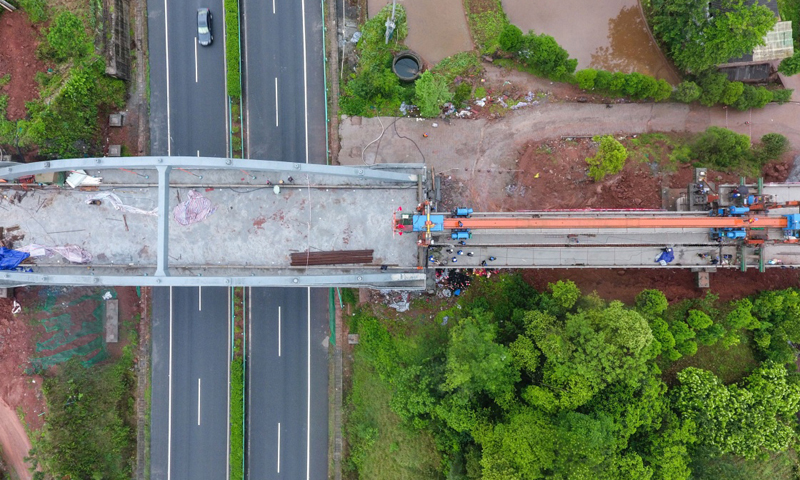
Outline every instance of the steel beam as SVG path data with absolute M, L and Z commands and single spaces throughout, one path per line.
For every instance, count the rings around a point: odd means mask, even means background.
M 158 185 L 158 216 L 159 220 L 158 227 L 157 250 L 157 258 L 156 277 L 164 277 L 168 275 L 169 227 L 169 196 L 170 192 L 169 185 L 169 175 L 172 167 L 162 165 L 157 167 L 159 184 Z
M 420 290 L 425 288 L 426 275 L 422 273 L 375 273 L 336 275 L 302 275 L 237 277 L 183 276 L 167 276 L 163 277 L 135 275 L 127 276 L 59 275 L 47 275 L 34 273 L 12 272 L 3 272 L 0 276 L 0 285 L 14 286 L 37 285 L 88 286 L 223 286 L 280 287 L 364 287 Z
M 9 166 L 0 166 L 0 179 L 11 179 L 23 176 L 52 172 L 92 169 L 96 170 L 124 168 L 131 169 L 154 169 L 160 166 L 189 169 L 232 169 L 236 170 L 281 172 L 295 175 L 302 174 L 340 176 L 379 181 L 416 183 L 419 176 L 415 173 L 405 173 L 388 169 L 409 170 L 408 166 L 401 164 L 391 166 L 383 165 L 379 168 L 367 166 L 348 167 L 285 162 L 265 160 L 177 156 L 154 157 L 138 156 L 136 157 L 112 157 L 68 159 L 29 163 Z M 416 168 L 416 163 L 411 168 Z

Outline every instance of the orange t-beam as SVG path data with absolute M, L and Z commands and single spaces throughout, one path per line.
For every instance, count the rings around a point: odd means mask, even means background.
M 444 229 L 564 229 L 609 228 L 720 228 L 784 228 L 788 225 L 785 217 L 760 217 L 751 223 L 748 218 L 736 217 L 614 217 L 600 218 L 586 217 L 534 218 L 460 218 L 454 217 L 444 219 Z

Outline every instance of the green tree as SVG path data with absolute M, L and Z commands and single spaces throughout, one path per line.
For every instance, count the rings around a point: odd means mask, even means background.
M 544 383 L 562 408 L 573 408 L 587 402 L 597 391 L 609 383 L 639 378 L 646 369 L 646 363 L 652 356 L 653 335 L 645 319 L 635 311 L 625 309 L 621 302 L 612 302 L 606 309 L 590 310 L 568 315 L 563 325 L 550 316 L 539 313 L 527 313 L 526 318 L 528 336 L 533 339 L 544 355 L 545 361 L 543 367 Z
M 763 164 L 773 160 L 779 159 L 782 155 L 788 151 L 789 147 L 789 143 L 786 137 L 777 133 L 769 133 L 761 137 L 760 144 L 755 147 L 754 150 L 755 155 L 759 162 Z
M 416 96 L 416 102 L 419 107 L 421 116 L 428 118 L 438 116 L 441 112 L 441 108 L 444 103 L 452 100 L 453 95 L 449 90 L 446 80 L 444 76 L 426 71 L 416 80 L 415 88 Z
M 496 326 L 489 322 L 489 315 L 485 315 L 481 317 L 464 319 L 451 330 L 449 347 L 447 352 L 445 392 L 459 390 L 470 397 L 482 392 L 486 392 L 496 399 L 502 399 L 513 389 L 513 385 L 520 380 L 519 370 L 514 367 L 514 358 L 508 348 L 495 342 Z
M 695 331 L 707 328 L 713 324 L 713 320 L 703 311 L 693 309 L 689 311 L 687 316 L 686 321 Z
M 570 310 L 575 304 L 580 297 L 581 293 L 580 290 L 574 282 L 570 280 L 565 281 L 559 280 L 554 284 L 549 282 L 548 287 L 552 291 L 552 296 L 558 305 L 566 311 Z
M 575 78 L 578 84 L 579 88 L 586 90 L 592 90 L 595 86 L 595 79 L 598 75 L 598 71 L 592 68 L 588 68 L 579 71 L 575 73 Z
M 697 435 L 700 442 L 721 454 L 730 453 L 751 459 L 763 453 L 784 451 L 797 439 L 792 427 L 796 422 L 794 417 L 800 408 L 800 385 L 787 382 L 787 370 L 781 365 L 768 362 L 745 379 L 742 385 L 725 386 L 713 373 L 690 366 L 678 373 L 679 386 L 674 393 L 674 406 L 683 418 L 693 420 L 698 426 Z
M 524 64 L 536 70 L 542 75 L 552 79 L 561 79 L 575 72 L 577 65 L 577 60 L 569 58 L 568 52 L 561 47 L 552 36 L 542 34 L 537 36 L 534 32 L 530 32 L 523 36 L 521 48 L 518 55 Z
M 671 96 L 673 91 L 673 87 L 664 79 L 658 80 L 655 92 L 651 95 L 654 101 L 658 102 L 666 100 Z
M 638 311 L 646 316 L 659 316 L 668 308 L 668 302 L 663 292 L 655 289 L 647 289 L 642 291 L 636 296 L 635 303 Z
M 509 23 L 503 29 L 500 35 L 499 39 L 500 49 L 513 53 L 518 51 L 522 45 L 523 37 L 523 32 L 516 26 Z
M 712 69 L 699 75 L 698 80 L 701 89 L 701 93 L 699 99 L 701 104 L 708 107 L 714 106 L 715 104 L 719 103 L 725 91 L 727 84 L 729 83 L 725 74 L 718 73 Z
M 800 73 L 800 50 L 796 50 L 791 57 L 784 58 L 781 62 L 779 66 L 778 71 L 785 75 L 790 76 Z
M 773 96 L 772 101 L 778 103 L 780 106 L 790 100 L 793 94 L 794 89 L 779 89 L 775 90 L 771 90 Z
M 730 82 L 730 81 L 726 83 L 725 88 L 720 98 L 720 102 L 726 105 L 734 105 L 738 101 L 742 94 L 744 90 L 744 84 L 741 82 Z
M 734 303 L 734 309 L 729 312 L 726 316 L 725 323 L 732 329 L 749 329 L 756 328 L 760 325 L 752 314 L 753 303 L 748 299 L 742 299 Z
M 690 81 L 682 81 L 676 88 L 673 94 L 673 99 L 679 102 L 686 103 L 690 103 L 696 100 L 700 97 L 702 91 L 701 90 L 697 83 Z
M 704 345 L 711 346 L 716 344 L 720 340 L 724 338 L 727 332 L 723 326 L 715 323 L 708 328 L 700 331 L 697 334 L 697 338 L 698 342 Z
M 691 156 L 697 158 L 704 164 L 724 170 L 728 170 L 752 159 L 749 137 L 721 127 L 711 126 L 691 144 Z
M 54 19 L 46 35 L 47 42 L 45 50 L 45 54 L 50 58 L 58 62 L 62 62 L 72 58 L 82 58 L 88 55 L 92 52 L 92 43 L 89 39 L 84 23 L 79 17 L 70 11 L 64 10 L 59 13 Z
M 589 176 L 596 181 L 600 181 L 607 175 L 612 175 L 620 172 L 623 168 L 628 157 L 628 153 L 624 146 L 611 135 L 593 137 L 593 141 L 600 143 L 598 153 L 593 157 L 586 158 L 586 161 L 589 166 Z
M 771 91 L 763 87 L 755 87 L 748 85 L 746 85 L 741 96 L 739 98 L 733 106 L 742 112 L 751 108 L 763 108 L 768 103 L 772 101 L 773 95 Z
M 725 62 L 731 58 L 739 57 L 752 50 L 755 46 L 764 44 L 764 38 L 777 21 L 770 9 L 755 2 L 750 4 L 742 0 L 724 0 L 709 3 L 690 0 L 652 0 L 652 20 L 654 32 L 666 45 L 673 59 L 680 68 L 695 72 L 699 72 Z

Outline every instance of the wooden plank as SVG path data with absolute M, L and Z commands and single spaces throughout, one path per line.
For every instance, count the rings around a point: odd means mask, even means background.
M 0 0 L 0 6 L 11 12 L 15 11 L 17 8 L 13 5 L 4 0 Z

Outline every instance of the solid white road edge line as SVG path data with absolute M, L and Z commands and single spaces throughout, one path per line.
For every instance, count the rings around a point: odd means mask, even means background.
M 170 285 L 169 290 L 169 354 L 168 377 L 168 447 L 167 470 L 167 480 L 170 480 L 171 472 L 171 436 L 172 414 L 172 338 L 173 311 L 172 288 Z
M 301 4 L 302 14 L 302 25 L 303 47 L 303 58 L 304 80 L 304 97 L 305 119 L 305 149 L 306 163 L 309 163 L 309 155 L 308 146 L 309 142 L 308 135 L 308 94 L 307 67 L 306 24 L 305 5 L 305 1 L 302 0 Z M 310 289 L 309 291 L 309 299 L 310 297 Z
M 252 287 L 248 287 L 248 297 L 247 299 L 249 303 L 248 314 L 248 320 L 247 329 L 248 333 L 247 342 L 248 347 L 247 350 L 247 355 L 251 355 L 252 349 Z M 252 388 L 249 386 L 252 385 L 252 368 L 248 369 L 247 390 L 248 399 L 247 400 L 247 405 L 248 409 L 252 405 L 251 396 Z M 250 429 L 250 422 L 251 416 L 247 415 L 248 422 L 247 449 L 247 457 L 250 458 L 250 439 L 249 435 Z M 248 364 L 250 360 L 248 357 Z M 248 463 L 248 470 L 249 468 L 249 461 Z M 248 478 L 249 474 L 247 474 Z
M 310 480 L 310 434 L 311 424 L 310 420 L 311 406 L 311 381 L 310 377 L 311 369 L 311 305 L 310 287 L 307 290 L 307 352 L 307 426 L 306 430 L 307 434 L 306 465 L 307 474 L 306 479 Z
M 170 107 L 169 69 L 169 50 L 168 46 L 169 42 L 168 31 L 168 23 L 167 0 L 164 0 L 164 5 L 165 9 L 164 13 L 165 19 L 165 41 L 166 63 L 166 82 L 167 86 L 166 91 L 167 117 L 167 155 L 171 157 L 171 142 Z
M 273 14 L 277 13 L 276 12 L 276 4 L 275 0 L 272 1 L 272 6 Z
M 202 311 L 202 286 L 200 286 L 198 287 L 199 291 L 198 310 L 201 311 Z M 197 152 L 199 153 L 199 151 Z M 197 155 L 199 156 L 199 154 Z
M 279 114 L 278 107 L 279 103 L 278 90 L 278 79 L 279 78 L 275 77 L 275 112 L 276 128 L 279 124 Z
M 281 337 L 281 306 L 278 306 L 278 356 L 281 357 L 281 344 L 282 346 Z
M 231 373 L 230 369 L 231 365 L 232 332 L 229 324 L 232 313 L 231 309 L 232 305 L 232 300 L 231 295 L 232 291 L 232 287 L 227 290 L 228 294 L 227 301 L 228 309 L 228 313 L 226 321 L 228 333 L 227 377 L 227 413 L 226 418 L 230 420 L 230 410 L 231 406 L 230 402 L 231 384 Z M 230 433 L 231 429 L 230 422 L 229 420 L 225 422 L 227 427 L 226 440 L 227 445 L 226 450 L 226 480 L 230 480 Z
M 277 473 L 280 473 L 280 463 L 281 455 L 280 457 L 281 441 L 280 443 L 281 435 L 281 425 L 279 421 L 278 424 L 278 431 L 277 452 Z
M 195 80 L 197 84 L 198 82 L 198 65 L 197 44 L 197 37 L 195 37 L 194 45 L 195 65 Z
M 197 421 L 198 427 L 201 423 L 201 378 L 198 378 L 198 410 Z

